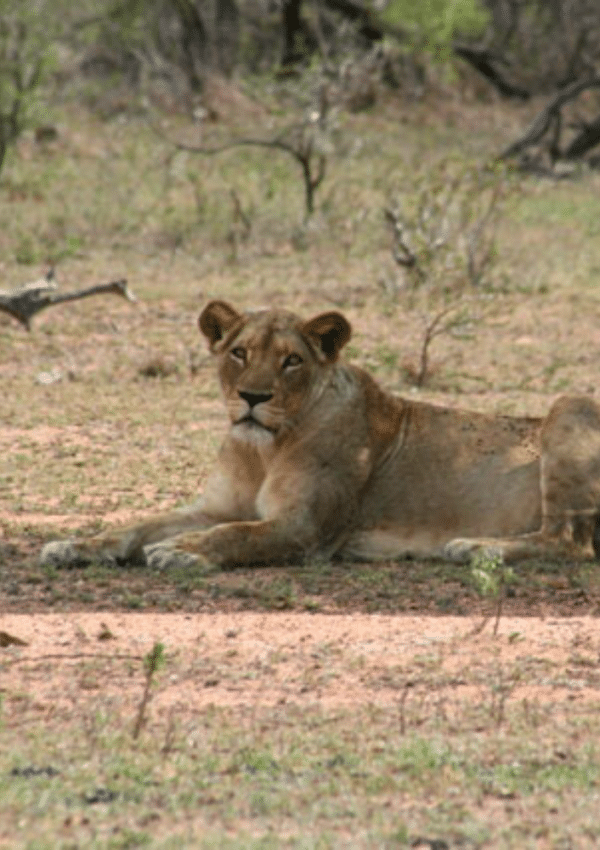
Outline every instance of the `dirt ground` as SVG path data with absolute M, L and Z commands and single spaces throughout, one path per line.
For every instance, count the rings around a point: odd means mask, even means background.
M 165 717 L 171 709 L 189 715 L 211 704 L 246 714 L 288 703 L 334 710 L 353 705 L 388 705 L 407 698 L 419 702 L 441 699 L 461 712 L 466 704 L 479 705 L 496 691 L 499 676 L 506 699 L 569 710 L 598 699 L 600 643 L 596 565 L 587 564 L 569 572 L 566 566 L 530 563 L 516 566 L 495 635 L 496 601 L 479 597 L 470 581 L 468 569 L 426 562 L 370 565 L 337 564 L 237 569 L 194 580 L 184 575 L 149 574 L 146 569 L 41 571 L 36 562 L 37 541 L 30 539 L 31 552 L 12 558 L 12 576 L 5 574 L 0 589 L 0 696 L 4 696 L 3 718 L 9 723 L 22 721 L 25 708 L 37 719 L 92 705 L 99 699 L 113 701 L 132 715 L 139 702 L 144 658 L 156 643 L 163 643 L 168 665 L 156 679 L 152 710 Z
M 485 702 L 501 677 L 503 699 L 542 707 L 549 702 L 571 713 L 597 697 L 600 680 L 597 671 L 600 642 L 597 619 L 589 617 L 504 617 L 496 636 L 492 636 L 492 625 L 474 617 L 438 617 L 355 614 L 339 615 L 246 612 L 185 614 L 95 613 L 78 612 L 66 614 L 0 615 L 5 718 L 9 723 L 25 713 L 50 718 L 76 706 L 79 711 L 101 698 L 133 714 L 140 697 L 140 675 L 132 675 L 132 661 L 141 660 L 158 641 L 164 644 L 167 663 L 165 671 L 157 676 L 151 711 L 164 716 L 171 710 L 190 715 L 213 704 L 250 714 L 288 703 L 301 707 L 339 708 L 443 700 L 445 715 L 464 709 L 465 704 Z

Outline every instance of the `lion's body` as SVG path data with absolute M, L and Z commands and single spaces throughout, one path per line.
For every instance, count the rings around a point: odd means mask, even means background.
M 276 562 L 316 555 L 372 560 L 411 556 L 442 557 L 460 561 L 485 546 L 506 558 L 546 555 L 590 556 L 598 545 L 596 528 L 600 502 L 600 408 L 591 398 L 560 398 L 545 419 L 490 416 L 417 402 L 386 393 L 366 372 L 337 360 L 351 330 L 342 315 L 330 312 L 305 323 L 293 314 L 275 310 L 240 315 L 224 302 L 210 302 L 199 323 L 217 359 L 219 375 L 231 426 L 202 497 L 196 504 L 87 541 L 47 544 L 41 559 L 54 563 L 71 563 L 101 555 L 118 560 L 145 559 L 157 567 L 203 561 L 218 565 Z

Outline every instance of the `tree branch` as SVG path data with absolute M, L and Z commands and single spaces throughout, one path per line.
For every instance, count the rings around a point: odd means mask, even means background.
M 131 302 L 138 300 L 128 288 L 126 279 L 100 284 L 79 290 L 63 293 L 57 292 L 54 280 L 54 273 L 52 269 L 44 278 L 9 291 L 0 291 L 0 311 L 6 312 L 18 321 L 29 331 L 31 327 L 31 321 L 34 315 L 48 307 L 67 302 L 81 299 L 96 294 L 112 293 L 120 296 Z
M 499 71 L 495 64 L 499 59 L 483 48 L 455 43 L 453 47 L 454 53 L 473 67 L 505 97 L 526 100 L 530 97 L 530 93 L 527 89 L 511 84 Z
M 555 95 L 547 106 L 542 110 L 522 136 L 506 148 L 498 157 L 500 161 L 512 158 L 521 154 L 529 147 L 540 143 L 548 131 L 556 126 L 556 122 L 560 119 L 560 111 L 564 105 L 575 99 L 586 90 L 594 88 L 600 88 L 600 77 L 594 77 L 587 80 L 574 83 Z M 569 155 L 569 158 L 575 158 L 569 147 L 566 153 L 556 152 L 555 156 L 561 157 Z M 591 145 L 588 144 L 583 152 L 587 151 Z M 554 144 L 557 148 L 557 143 L 555 139 Z

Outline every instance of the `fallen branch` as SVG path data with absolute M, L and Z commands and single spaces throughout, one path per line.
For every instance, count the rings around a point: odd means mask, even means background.
M 595 77 L 574 83 L 555 95 L 546 107 L 542 110 L 522 136 L 506 148 L 497 158 L 501 161 L 521 156 L 530 147 L 541 144 L 544 138 L 549 134 L 548 143 L 548 151 L 552 165 L 559 159 L 573 159 L 581 157 L 600 141 L 599 123 L 600 119 L 596 119 L 579 133 L 567 148 L 561 150 L 560 135 L 563 125 L 561 110 L 585 91 L 595 88 L 600 88 L 600 77 Z
M 122 297 L 131 302 L 135 302 L 136 298 L 128 288 L 127 281 L 123 279 L 102 284 L 98 284 L 84 289 L 63 293 L 58 292 L 54 278 L 54 271 L 50 270 L 45 277 L 40 280 L 26 284 L 13 290 L 0 290 L 0 311 L 6 312 L 18 321 L 29 331 L 31 327 L 31 321 L 34 315 L 48 307 L 98 294 L 113 293 Z

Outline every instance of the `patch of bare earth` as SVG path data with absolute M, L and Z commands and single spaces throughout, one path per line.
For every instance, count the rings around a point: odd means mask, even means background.
M 0 692 L 4 697 L 3 722 L 21 724 L 26 716 L 50 718 L 91 707 L 100 699 L 133 716 L 140 699 L 143 659 L 157 642 L 164 644 L 168 664 L 157 677 L 151 712 L 163 717 L 173 710 L 186 717 L 213 705 L 252 713 L 284 704 L 329 709 L 417 702 L 444 706 L 445 716 L 459 715 L 466 704 L 478 704 L 494 697 L 504 705 L 510 702 L 540 706 L 552 702 L 555 710 L 573 713 L 598 699 L 600 636 L 597 619 L 587 616 L 564 618 L 509 617 L 502 619 L 497 636 L 476 617 L 401 616 L 357 613 L 333 616 L 320 614 L 237 612 L 212 614 L 79 612 L 68 614 L 0 614 L 3 674 Z

